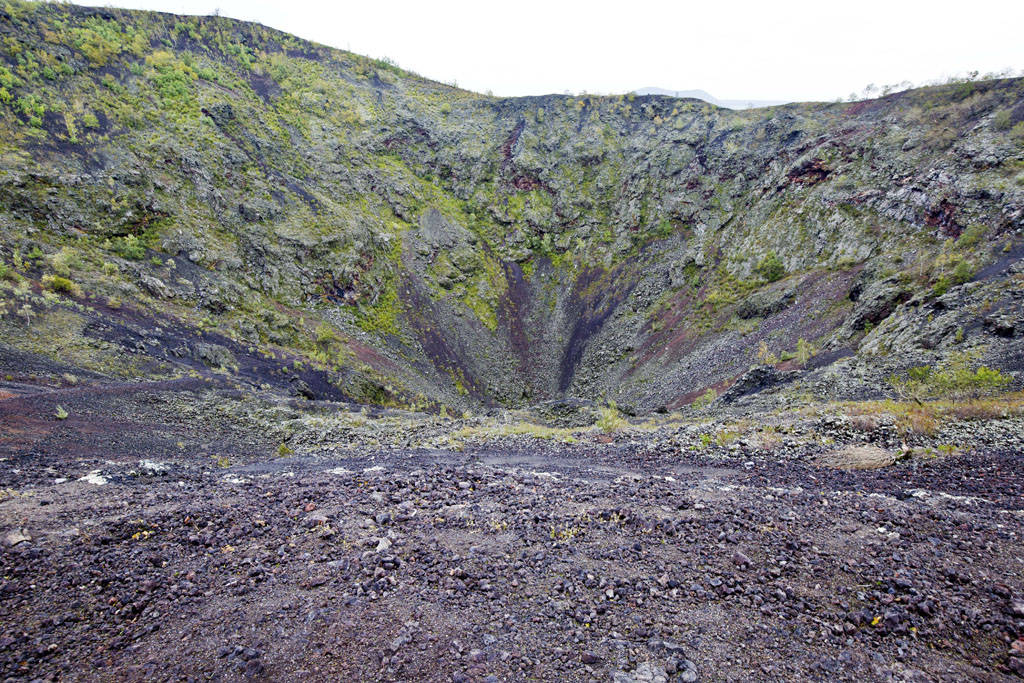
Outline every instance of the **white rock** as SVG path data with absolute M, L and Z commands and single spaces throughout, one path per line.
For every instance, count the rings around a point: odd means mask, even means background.
M 78 480 L 88 483 L 100 486 L 108 483 L 108 479 L 102 475 L 102 470 L 93 470 Z

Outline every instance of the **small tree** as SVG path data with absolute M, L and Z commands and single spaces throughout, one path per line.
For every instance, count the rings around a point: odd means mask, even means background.
M 812 344 L 803 338 L 798 339 L 796 351 L 796 361 L 802 366 L 806 365 L 810 358 L 814 356 L 816 352 L 816 350 Z
M 776 355 L 769 350 L 766 342 L 763 340 L 759 342 L 757 357 L 758 362 L 762 364 L 774 364 L 778 363 L 778 359 Z

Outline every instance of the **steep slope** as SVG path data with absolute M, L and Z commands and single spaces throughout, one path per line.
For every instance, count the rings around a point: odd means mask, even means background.
M 7 2 L 0 5 L 0 239 L 3 357 L 12 377 L 40 355 L 106 376 L 168 376 L 214 368 L 243 382 L 316 397 L 418 406 L 520 405 L 563 396 L 606 397 L 642 412 L 722 394 L 756 362 L 778 366 L 747 377 L 723 401 L 770 381 L 793 380 L 824 397 L 877 393 L 886 374 L 966 350 L 979 362 L 1015 372 L 1024 369 L 1020 258 L 1024 253 L 1024 80 L 952 83 L 852 104 L 797 104 L 742 112 L 661 96 L 493 98 L 429 81 L 384 62 L 312 44 L 261 26 L 225 19 Z

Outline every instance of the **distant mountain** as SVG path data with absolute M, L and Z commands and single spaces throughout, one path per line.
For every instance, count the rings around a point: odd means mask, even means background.
M 703 90 L 693 90 L 675 91 L 654 87 L 647 87 L 633 91 L 638 95 L 661 95 L 679 98 L 694 98 L 725 108 L 738 110 L 787 104 L 787 100 L 720 100 Z

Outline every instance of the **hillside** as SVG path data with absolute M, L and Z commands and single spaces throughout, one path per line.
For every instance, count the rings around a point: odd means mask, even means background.
M 870 367 L 926 362 L 954 349 L 984 344 L 990 365 L 1020 370 L 1020 336 L 1001 337 L 987 320 L 1021 314 L 1010 269 L 1021 254 L 1023 82 L 1016 80 L 957 83 L 851 104 L 804 104 L 739 112 L 662 96 L 489 98 L 428 81 L 389 65 L 232 20 L 9 3 L 4 10 L 2 197 L 7 342 L 110 373 L 135 374 L 141 359 L 119 353 L 145 336 L 146 373 L 172 374 L 190 363 L 222 364 L 246 379 L 268 381 L 247 368 L 275 359 L 317 370 L 304 380 L 313 395 L 379 403 L 517 406 L 561 396 L 606 396 L 639 411 L 677 407 L 712 388 L 726 387 L 755 362 L 761 341 L 777 359 L 804 339 L 820 354 L 816 364 L 872 354 Z M 38 284 L 47 273 L 70 279 L 73 307 L 64 291 L 40 304 Z M 54 318 L 72 333 L 59 341 L 25 335 Z M 855 394 L 863 388 L 845 385 L 823 391 Z
M 699 100 L 652 95 L 499 98 L 468 92 L 377 61 L 238 20 L 0 0 L 0 624 L 0 679 L 531 680 L 1011 680 L 1024 674 L 1024 475 L 1024 79 L 958 81 L 853 103 L 800 103 L 734 111 Z

